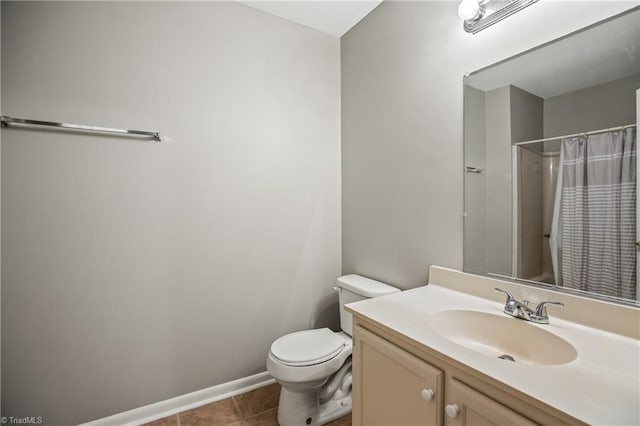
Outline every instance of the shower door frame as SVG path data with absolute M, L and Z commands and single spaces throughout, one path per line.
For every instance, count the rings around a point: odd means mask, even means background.
M 640 188 L 640 173 L 638 173 L 638 158 L 636 155 L 636 300 L 640 300 L 640 247 L 638 244 L 640 241 L 640 201 L 638 198 L 638 188 Z M 638 138 L 640 127 L 640 88 L 636 92 L 636 152 L 638 152 Z

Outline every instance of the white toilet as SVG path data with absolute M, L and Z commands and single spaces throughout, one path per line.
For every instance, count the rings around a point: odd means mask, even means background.
M 354 274 L 338 278 L 336 288 L 339 292 L 340 318 L 342 332 L 334 332 L 327 328 L 299 331 L 281 337 L 272 344 L 267 359 L 267 370 L 282 386 L 279 403 L 278 416 L 278 423 L 283 426 L 322 425 L 345 415 L 351 411 L 351 389 L 352 315 L 344 310 L 345 304 L 369 298 L 382 296 L 401 291 L 397 288 Z

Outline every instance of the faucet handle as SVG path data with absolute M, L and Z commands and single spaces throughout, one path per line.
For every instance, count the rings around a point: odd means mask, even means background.
M 547 312 L 546 305 L 553 305 L 561 307 L 565 307 L 564 303 L 558 302 L 549 301 L 545 301 L 538 304 L 535 310 L 535 315 L 539 317 L 546 317 L 548 316 Z
M 505 294 L 507 297 L 506 303 L 508 303 L 512 302 L 516 300 L 511 293 L 508 292 L 499 288 L 495 288 L 495 291 Z

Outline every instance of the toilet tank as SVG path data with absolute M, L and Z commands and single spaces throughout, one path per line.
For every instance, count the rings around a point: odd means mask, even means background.
M 340 315 L 341 329 L 352 337 L 352 314 L 345 311 L 344 306 L 349 303 L 399 292 L 400 290 L 387 284 L 354 274 L 338 277 L 336 286 L 339 293 Z

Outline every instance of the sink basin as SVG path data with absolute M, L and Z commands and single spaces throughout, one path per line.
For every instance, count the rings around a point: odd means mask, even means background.
M 565 340 L 528 322 L 507 316 L 468 310 L 445 310 L 430 315 L 428 321 L 433 330 L 443 337 L 459 345 L 485 355 L 519 363 L 542 365 L 559 365 L 569 363 L 577 357 L 577 353 L 574 347 Z

